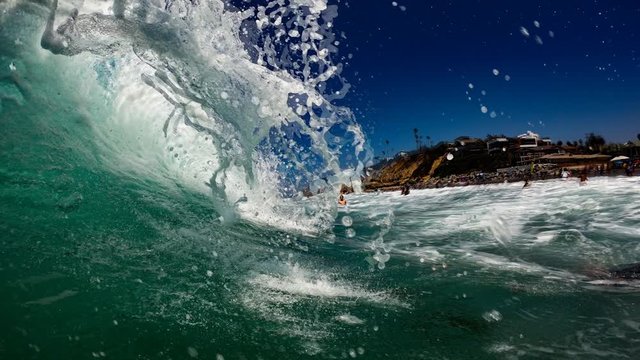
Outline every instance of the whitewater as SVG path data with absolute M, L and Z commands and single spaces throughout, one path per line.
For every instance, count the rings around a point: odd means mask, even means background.
M 347 195 L 348 206 L 338 208 L 335 197 L 341 184 L 355 184 L 372 158 L 361 129 L 350 110 L 333 104 L 349 91 L 334 30 L 339 8 L 322 0 L 278 0 L 257 5 L 243 1 L 10 1 L 0 3 L 0 348 L 0 358 L 227 359 L 374 358 L 478 359 L 553 358 L 632 358 L 640 352 L 639 286 L 634 280 L 606 276 L 613 267 L 640 262 L 640 182 L 638 177 L 601 177 L 581 187 L 577 181 L 544 180 L 524 189 L 518 183 L 412 191 L 408 197 L 393 193 Z M 306 188 L 317 195 L 303 197 Z

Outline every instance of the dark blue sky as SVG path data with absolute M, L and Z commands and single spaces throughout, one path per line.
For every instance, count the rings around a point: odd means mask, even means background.
M 388 139 L 393 152 L 416 148 L 412 128 L 417 128 L 424 137 L 431 136 L 433 143 L 463 135 L 483 137 L 489 133 L 519 134 L 531 129 L 556 141 L 576 140 L 591 131 L 601 134 L 609 141 L 621 142 L 635 138 L 640 131 L 640 1 L 559 1 L 467 0 L 451 1 L 397 0 L 397 6 L 386 0 L 341 0 L 335 27 L 337 33 L 344 32 L 346 39 L 341 39 L 340 51 L 347 66 L 343 75 L 354 86 L 342 102 L 353 109 L 377 154 L 385 149 L 384 141 Z

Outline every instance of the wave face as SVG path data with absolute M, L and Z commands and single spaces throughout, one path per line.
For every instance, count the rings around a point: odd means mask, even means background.
M 73 147 L 76 155 L 100 162 L 99 166 L 133 181 L 151 183 L 169 190 L 182 189 L 210 196 L 215 209 L 224 222 L 238 218 L 287 230 L 310 233 L 327 231 L 334 217 L 334 196 L 319 196 L 303 201 L 299 201 L 301 190 L 332 190 L 360 172 L 368 157 L 362 132 L 348 109 L 332 106 L 331 101 L 348 91 L 348 86 L 340 77 L 341 65 L 332 62 L 338 50 L 333 44 L 332 23 L 338 11 L 324 1 L 274 1 L 265 6 L 250 7 L 240 10 L 220 1 L 116 1 L 112 3 L 103 1 L 57 1 L 44 5 L 39 2 L 10 2 L 3 5 L 2 63 L 4 83 L 3 102 L 13 106 L 43 107 L 43 112 L 59 111 L 64 113 L 39 125 L 66 129 L 58 145 Z M 81 125 L 64 123 L 64 119 L 78 117 Z

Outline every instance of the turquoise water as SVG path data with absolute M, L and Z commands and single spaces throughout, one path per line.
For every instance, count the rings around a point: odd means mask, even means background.
M 339 175 L 354 167 L 344 154 L 357 161 L 366 159 L 357 128 L 344 109 L 330 108 L 310 83 L 262 67 L 236 47 L 234 30 L 243 22 L 236 15 L 211 8 L 191 10 L 188 25 L 150 11 L 144 21 L 189 38 L 207 51 L 195 54 L 191 46 L 149 35 L 139 19 L 124 24 L 109 17 L 79 18 L 77 32 L 65 38 L 73 52 L 55 55 L 41 47 L 41 36 L 51 9 L 39 2 L 0 3 L 0 123 L 0 359 L 50 358 L 177 359 L 423 358 L 427 359 L 634 358 L 640 351 L 640 314 L 636 282 L 599 277 L 608 267 L 640 261 L 640 177 L 596 178 L 583 187 L 574 181 L 541 181 L 524 190 L 517 184 L 412 191 L 406 198 L 396 193 L 350 195 L 348 208 L 337 209 L 332 191 L 307 199 L 292 195 L 290 189 L 303 186 L 331 188 L 346 180 Z M 79 14 L 110 13 L 103 2 L 87 2 Z M 59 3 L 57 27 L 71 12 L 71 3 Z M 209 49 L 199 34 L 224 34 Z M 214 14 L 222 25 L 203 33 Z M 324 113 L 304 115 L 304 108 L 324 107 Z M 292 107 L 291 93 L 305 101 Z M 290 126 L 281 126 L 285 115 Z

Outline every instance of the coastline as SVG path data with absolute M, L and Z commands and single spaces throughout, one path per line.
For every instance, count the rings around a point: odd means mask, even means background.
M 519 172 L 511 174 L 507 173 L 492 173 L 488 174 L 478 173 L 473 173 L 461 175 L 452 175 L 441 178 L 430 178 L 415 182 L 409 186 L 411 190 L 446 188 L 499 184 L 523 182 L 527 179 L 530 183 L 548 180 L 563 179 L 559 171 L 555 171 L 551 174 L 542 172 L 533 173 Z M 611 177 L 611 178 L 640 176 L 639 170 L 629 175 L 625 174 L 625 170 L 617 169 L 602 172 L 594 169 L 587 172 L 587 178 Z M 390 192 L 401 191 L 405 184 L 392 184 L 370 187 L 365 181 L 362 193 Z M 574 175 L 564 178 L 568 181 L 574 180 L 579 181 L 580 177 L 575 175 L 581 172 L 575 172 Z

